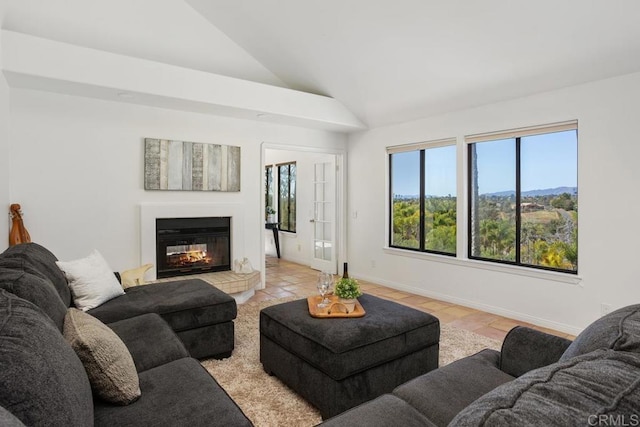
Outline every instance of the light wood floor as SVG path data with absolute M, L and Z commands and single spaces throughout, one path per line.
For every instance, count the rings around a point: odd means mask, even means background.
M 503 340 L 508 331 L 515 326 L 522 325 L 573 340 L 574 336 L 535 325 L 462 306 L 438 300 L 397 290 L 373 283 L 359 280 L 363 292 L 387 299 L 427 312 L 437 317 L 441 323 L 448 324 L 494 339 Z M 249 301 L 260 301 L 295 296 L 303 298 L 318 294 L 315 285 L 318 272 L 308 267 L 273 257 L 267 257 L 266 280 L 266 288 L 258 291 Z

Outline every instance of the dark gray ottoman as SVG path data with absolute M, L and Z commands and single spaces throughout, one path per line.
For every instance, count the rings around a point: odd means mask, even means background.
M 440 328 L 438 319 L 426 313 L 389 301 L 369 295 L 364 295 L 358 299 L 367 313 L 363 318 L 316 319 L 310 316 L 306 299 L 289 302 L 265 308 L 260 312 L 260 359 L 266 372 L 276 376 L 317 408 L 324 419 L 334 416 L 352 407 L 391 391 L 397 386 L 413 378 L 437 368 L 438 362 Z

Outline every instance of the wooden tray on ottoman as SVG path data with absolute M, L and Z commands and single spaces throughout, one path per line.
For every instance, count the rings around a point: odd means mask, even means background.
M 312 296 L 307 298 L 309 312 L 312 317 L 321 318 L 356 318 L 365 316 L 366 312 L 358 300 L 357 300 L 353 311 L 347 313 L 344 305 L 339 302 L 339 298 L 334 295 L 327 296 L 330 301 L 330 306 L 323 308 L 318 308 L 317 304 L 321 302 L 322 296 Z

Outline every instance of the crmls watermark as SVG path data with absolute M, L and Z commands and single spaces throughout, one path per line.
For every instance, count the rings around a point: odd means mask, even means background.
M 601 427 L 605 426 L 626 427 L 636 427 L 640 426 L 640 414 L 619 414 L 617 415 L 590 415 L 588 418 L 588 426 L 596 426 Z

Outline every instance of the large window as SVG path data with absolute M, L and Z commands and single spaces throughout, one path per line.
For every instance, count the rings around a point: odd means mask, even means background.
M 296 232 L 296 162 L 281 164 L 277 166 L 278 170 L 278 215 L 279 229 L 282 231 Z
M 468 137 L 469 183 L 469 258 L 575 273 L 578 263 L 577 245 L 578 223 L 577 148 L 577 122 L 573 122 L 529 129 Z
M 448 140 L 407 147 L 392 147 L 388 149 L 389 155 L 391 201 L 389 246 L 394 247 L 452 255 L 456 254 L 456 150 L 455 140 Z

